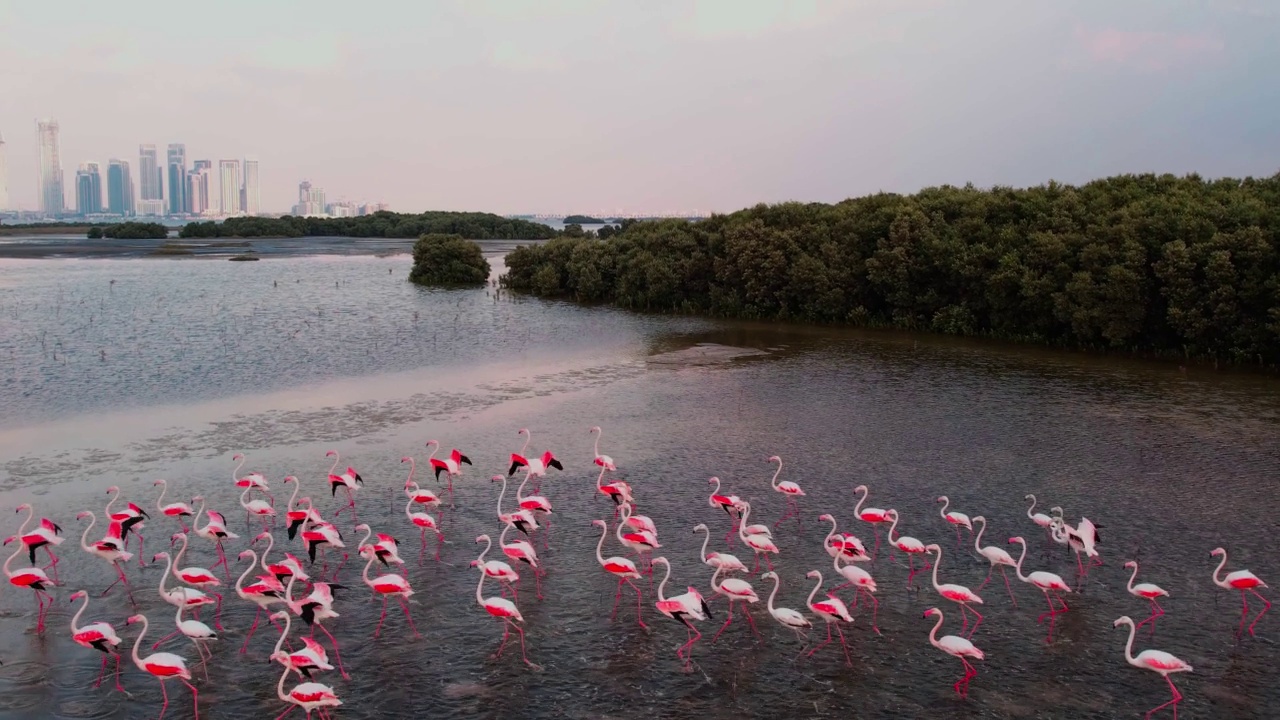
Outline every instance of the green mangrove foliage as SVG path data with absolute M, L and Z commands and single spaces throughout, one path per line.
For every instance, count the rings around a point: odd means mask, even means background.
M 159 223 L 137 222 L 131 221 L 105 225 L 101 227 L 90 227 L 86 235 L 90 239 L 108 238 L 115 239 L 163 239 L 168 237 L 169 228 Z
M 544 244 L 520 247 L 507 256 L 503 285 L 516 291 L 642 310 L 905 328 L 963 335 L 980 335 L 1080 347 L 1181 355 L 1280 365 L 1280 174 L 1265 179 L 1220 179 L 1147 175 L 1116 176 L 1077 187 L 1055 183 L 1027 189 L 943 186 L 908 195 L 883 193 L 830 205 L 791 203 L 753 208 L 696 222 L 669 220 L 627 223 L 608 239 L 587 236 L 561 237 Z
M 424 285 L 455 285 L 482 284 L 487 281 L 491 267 L 476 243 L 455 234 L 424 234 L 415 243 L 413 251 L 413 265 L 409 277 L 410 281 Z
M 222 222 L 193 222 L 183 227 L 180 234 L 182 238 L 246 237 L 313 237 L 317 236 L 409 238 L 438 233 L 456 234 L 468 239 L 544 239 L 554 237 L 557 232 L 546 224 L 517 219 L 511 219 L 488 213 L 448 212 L 428 212 L 417 214 L 405 214 L 382 211 L 369 215 L 354 217 L 332 218 L 286 216 L 278 218 L 247 217 L 229 218 Z

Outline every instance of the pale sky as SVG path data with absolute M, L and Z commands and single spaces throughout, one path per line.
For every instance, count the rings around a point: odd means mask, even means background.
M 594 211 L 733 210 L 760 202 L 837 200 L 880 190 L 911 192 L 936 183 L 1025 186 L 1053 179 L 1074 183 L 1121 172 L 1199 172 L 1205 175 L 1270 175 L 1280 170 L 1280 8 L 1278 0 L 669 0 L 306 0 L 219 0 L 193 3 L 168 0 L 0 0 L 0 131 L 6 139 L 12 201 L 28 208 L 36 204 L 35 118 L 51 116 L 61 123 L 61 152 L 69 189 L 79 162 L 129 159 L 137 182 L 137 145 L 184 142 L 192 159 L 259 158 L 264 211 L 287 211 L 303 178 L 325 189 L 329 199 L 384 200 L 397 210 Z

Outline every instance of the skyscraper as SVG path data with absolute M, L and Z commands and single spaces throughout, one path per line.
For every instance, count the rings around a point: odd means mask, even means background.
M 8 209 L 9 202 L 7 180 L 7 168 L 5 154 L 5 144 L 2 135 L 0 135 L 0 212 Z
M 212 174 L 212 162 L 208 160 L 196 160 L 193 164 L 192 172 L 189 176 L 188 191 L 191 207 L 191 213 L 195 215 L 203 215 L 213 209 L 210 196 L 210 181 Z
M 240 164 L 239 160 L 220 160 L 219 167 L 221 196 L 220 207 L 220 213 L 224 216 L 239 215 L 242 210 L 240 206 L 240 191 L 241 187 Z
M 39 149 L 39 175 L 40 211 L 51 214 L 59 214 L 65 211 L 64 186 L 63 173 L 60 158 L 58 137 L 59 133 L 59 125 L 54 119 L 37 120 L 37 130 Z
M 292 210 L 294 216 L 315 216 L 324 215 L 326 211 L 325 196 L 323 189 L 313 187 L 310 182 L 304 180 L 299 185 L 298 202 Z
M 142 215 L 155 216 L 164 214 L 163 197 L 162 169 L 158 163 L 156 146 L 152 144 L 144 144 L 139 146 L 139 194 L 138 213 Z
M 187 194 L 187 169 L 185 155 L 185 144 L 175 143 L 168 146 L 167 155 L 168 183 L 168 207 L 170 215 L 177 215 L 189 213 L 191 209 L 190 201 Z
M 243 198 L 242 209 L 245 214 L 252 216 L 260 215 L 260 195 L 258 171 L 258 159 L 244 159 L 243 173 Z
M 110 158 L 108 166 L 108 213 L 119 215 L 130 216 L 135 215 L 134 189 L 129 162 Z
M 102 188 L 100 168 L 99 163 L 91 163 L 80 164 L 79 170 L 76 175 L 76 187 L 77 209 L 79 215 L 102 214 Z

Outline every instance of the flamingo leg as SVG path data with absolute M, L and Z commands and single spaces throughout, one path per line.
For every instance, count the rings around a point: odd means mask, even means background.
M 953 526 L 955 530 L 956 538 L 956 542 L 957 550 L 962 550 L 963 546 L 961 541 L 960 526 L 957 524 Z
M 865 588 L 859 588 L 859 593 L 865 593 L 868 598 L 872 601 L 873 607 L 873 613 L 872 628 L 879 636 L 881 633 L 878 628 L 877 622 L 878 612 L 878 600 L 870 591 Z
M 754 623 L 754 621 L 749 611 L 748 603 L 743 603 L 740 607 L 757 639 L 760 639 L 760 635 Z
M 996 565 L 992 564 L 988 574 L 982 583 L 975 589 L 980 592 L 990 581 L 996 568 Z
M 143 546 L 144 542 L 144 537 L 139 534 L 135 530 L 132 534 L 138 539 L 138 549 L 139 567 L 143 567 L 145 566 L 143 562 L 144 552 Z
M 163 717 L 168 705 L 167 689 L 165 680 L 161 679 L 160 682 L 162 690 L 163 703 L 161 712 L 157 719 L 158 720 L 162 720 Z
M 880 541 L 881 541 L 879 529 L 879 525 L 878 523 L 873 526 L 873 532 L 875 539 L 872 558 L 873 564 L 878 557 L 878 550 L 880 546 Z
M 1001 572 L 1009 595 L 1012 603 L 1015 609 L 1018 607 L 1016 599 L 1013 594 L 1011 588 L 1004 566 L 1001 566 Z
M 976 619 L 972 628 L 969 633 L 969 638 L 972 638 L 978 627 L 982 622 L 984 618 L 977 610 L 966 604 L 962 604 L 961 607 L 966 609 L 975 615 Z
M 275 718 L 275 720 L 282 720 L 292 712 L 297 706 L 291 703 L 290 703 L 285 711 Z
M 712 642 L 713 644 L 717 641 L 719 636 L 728 628 L 732 621 L 733 615 L 733 606 L 734 600 L 729 597 L 729 607 L 727 620 L 713 638 Z
M 169 640 L 177 636 L 180 631 L 176 630 L 175 631 L 163 637 L 155 643 L 154 643 L 152 648 L 153 650 L 157 649 L 160 645 Z
M 505 619 L 505 622 L 516 630 L 519 635 L 523 661 L 530 667 L 537 670 L 542 668 L 531 662 L 527 657 L 525 642 L 525 636 L 522 628 L 509 619 Z
M 971 679 L 977 675 L 976 670 L 972 666 L 965 658 L 961 657 L 961 659 L 965 669 L 965 673 L 962 679 L 953 686 L 961 698 L 967 698 L 968 688 Z
M 808 656 L 811 657 L 819 650 L 832 642 L 831 627 L 831 621 L 826 622 L 828 632 L 826 640 L 813 648 L 809 651 Z
M 198 691 L 192 684 L 184 679 L 181 681 L 191 690 L 193 698 L 193 711 L 195 720 L 198 720 L 199 716 L 198 709 Z
M 639 588 L 635 586 L 633 582 L 627 577 L 626 582 L 631 585 L 636 592 L 637 596 L 637 622 L 642 629 L 648 630 L 648 626 L 642 621 L 642 607 L 643 605 L 642 594 Z
M 93 685 L 94 689 L 99 688 L 105 675 L 108 656 L 104 653 L 102 659 L 100 673 L 97 679 Z
M 259 623 L 263 609 L 260 605 L 256 614 L 255 615 L 255 619 L 248 632 L 245 640 L 240 652 L 242 654 L 246 653 L 248 644 L 251 637 Z
M 220 621 L 223 596 L 217 593 L 213 593 L 217 600 L 217 603 L 215 613 L 215 625 L 218 630 L 225 630 Z
M 1159 706 L 1146 713 L 1146 718 L 1150 718 L 1152 714 L 1172 705 L 1175 719 L 1177 715 L 1177 704 L 1182 699 L 1182 695 L 1173 684 L 1170 678 L 1166 674 L 1165 678 L 1168 684 L 1172 694 L 1171 700 Z
M 115 657 L 115 667 L 116 689 L 124 694 L 126 692 L 120 682 L 120 656 L 118 653 L 114 653 Z
M 684 621 L 690 632 L 689 640 L 677 651 L 678 658 L 683 651 L 685 654 L 684 659 L 687 666 L 691 661 L 691 650 L 693 645 L 697 640 L 701 639 L 702 635 L 686 618 Z
M 1258 593 L 1256 589 L 1249 590 L 1264 602 L 1265 606 L 1263 610 L 1259 612 L 1249 627 L 1250 634 L 1254 636 L 1254 629 L 1257 623 L 1260 619 L 1271 607 L 1271 602 L 1259 593 Z
M 315 622 L 313 625 L 313 629 L 318 626 L 329 638 L 334 648 L 335 657 L 337 660 L 339 669 L 344 679 L 350 680 L 350 676 L 346 673 L 341 660 L 338 644 L 336 640 L 328 630 L 319 622 Z
M 443 534 L 438 530 L 436 531 L 437 537 L 437 543 L 435 555 L 434 557 L 435 561 L 440 562 L 440 554 L 443 542 Z
M 387 611 L 387 597 L 384 593 L 383 598 L 383 606 L 379 621 L 373 636 L 375 638 L 379 637 L 381 627 L 385 618 Z
M 404 612 L 409 625 L 413 631 L 415 637 L 421 638 L 420 634 L 417 630 L 414 624 L 405 598 L 401 595 L 399 601 Z
M 837 623 L 836 628 L 845 654 L 847 667 L 852 667 L 852 663 L 847 644 L 843 635 L 842 628 Z

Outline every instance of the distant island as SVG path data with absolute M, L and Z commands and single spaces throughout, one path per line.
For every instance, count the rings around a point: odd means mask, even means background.
M 87 239 L 164 239 L 168 237 L 169 228 L 159 223 L 133 222 L 124 222 L 102 226 L 94 226 L 89 228 L 87 232 Z
M 183 227 L 179 236 L 185 238 L 324 237 L 354 237 L 415 238 L 425 235 L 442 234 L 457 235 L 467 240 L 548 239 L 559 235 L 556 230 L 542 223 L 504 217 L 490 213 L 437 211 L 411 214 L 382 211 L 370 215 L 339 218 L 286 216 L 278 218 L 250 217 L 229 218 L 223 221 L 193 222 Z
M 604 219 L 596 218 L 591 216 L 581 215 L 570 215 L 562 219 L 563 224 L 604 224 L 611 221 Z

